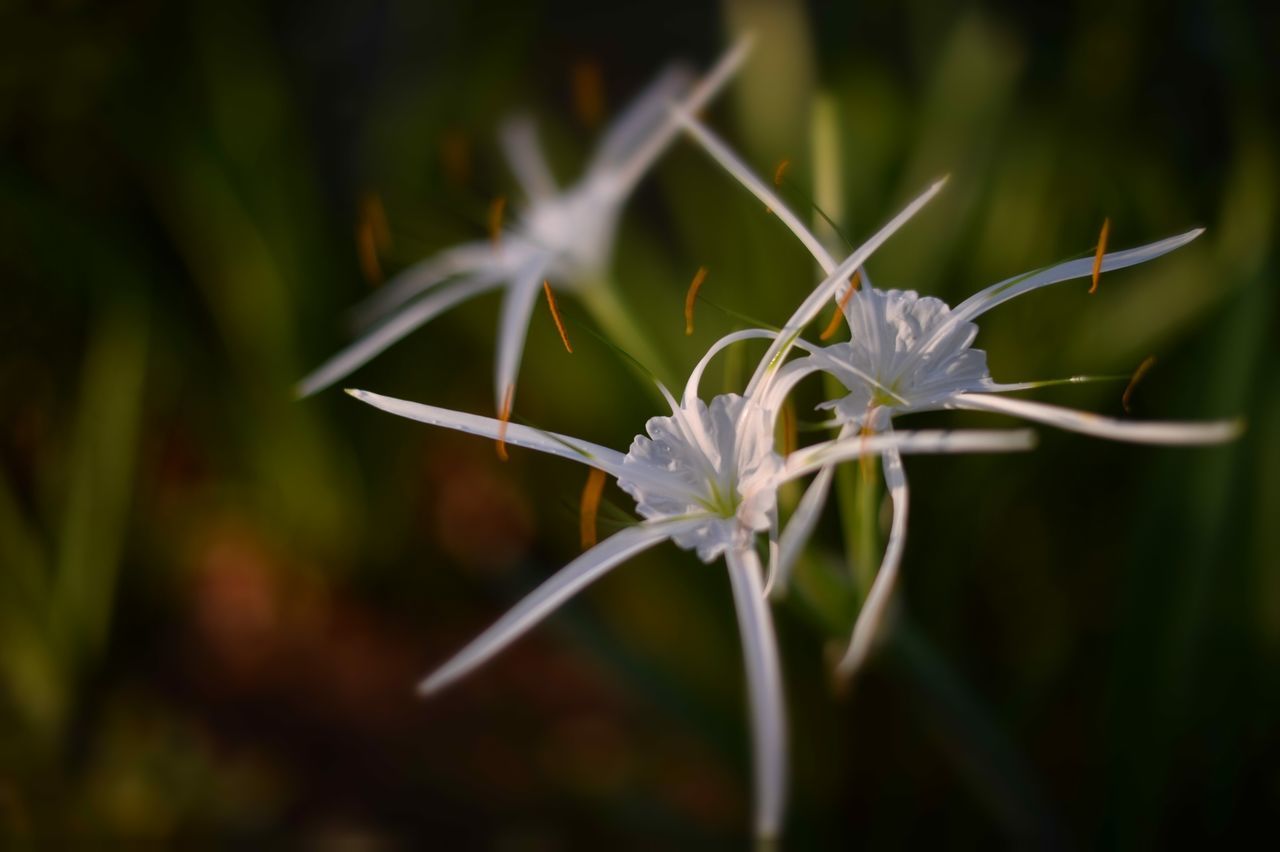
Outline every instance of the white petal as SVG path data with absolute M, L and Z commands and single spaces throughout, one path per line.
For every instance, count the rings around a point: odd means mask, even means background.
M 791 570 L 811 535 L 828 496 L 835 468 L 834 464 L 821 467 L 816 476 L 804 493 L 800 502 L 785 526 L 780 540 L 776 571 L 776 578 L 772 591 L 773 598 L 778 599 L 786 594 Z
M 761 584 L 759 560 L 754 551 L 729 549 L 726 554 L 743 649 L 752 732 L 755 772 L 754 829 L 759 838 L 775 838 L 781 829 L 786 795 L 786 779 L 788 768 L 785 704 L 775 635 L 770 611 Z
M 501 146 L 510 167 L 526 196 L 535 203 L 553 197 L 557 192 L 556 182 L 541 150 L 533 121 L 528 115 L 520 114 L 511 117 L 504 121 L 499 132 Z
M 879 454 L 891 449 L 904 453 L 923 454 L 937 454 L 1026 451 L 1034 446 L 1034 433 L 1030 430 L 948 430 L 944 431 L 916 431 L 887 434 L 857 435 L 813 445 L 792 453 L 787 459 L 780 481 L 787 481 L 807 474 L 827 465 L 868 455 Z
M 626 196 L 652 164 L 670 144 L 679 130 L 679 125 L 673 114 L 667 113 L 652 135 L 632 152 L 626 161 L 620 164 L 611 176 L 618 194 Z M 716 64 L 678 105 L 679 109 L 692 113 L 700 111 L 714 98 L 738 69 L 751 49 L 751 38 L 742 38 L 720 58 Z
M 407 268 L 389 280 L 351 311 L 351 325 L 358 330 L 365 329 L 417 295 L 452 277 L 469 273 L 482 274 L 486 267 L 496 270 L 492 245 L 487 242 L 472 241 L 444 250 Z
M 1174 445 L 1198 445 L 1222 443 L 1236 439 L 1243 432 L 1243 425 L 1239 420 L 1195 422 L 1144 422 L 1122 421 L 1094 414 L 1032 401 L 979 394 L 962 394 L 953 398 L 952 407 L 1002 413 L 1098 437 L 1136 443 Z
M 450 308 L 485 291 L 493 289 L 500 283 L 496 274 L 486 274 L 461 281 L 432 292 L 395 315 L 341 351 L 299 382 L 294 390 L 299 399 L 313 394 L 337 382 L 416 329 Z
M 674 114 L 684 127 L 707 151 L 717 162 L 777 216 L 793 233 L 810 252 L 826 274 L 831 272 L 837 264 L 819 240 L 788 207 L 783 200 L 758 178 L 744 162 L 740 159 L 708 128 L 687 112 L 679 111 Z
M 521 601 L 452 658 L 419 684 L 418 693 L 425 696 L 435 693 L 471 672 L 511 644 L 578 592 L 626 559 L 668 538 L 672 525 L 642 525 L 623 530 L 590 549 L 568 564 Z
M 771 345 L 748 385 L 748 394 L 752 393 L 760 382 L 777 366 L 808 323 L 813 320 L 856 269 L 863 265 L 872 253 L 909 220 L 942 189 L 946 181 L 945 177 L 933 184 L 848 257 L 821 283 L 808 296 L 788 321 L 781 336 Z
M 692 370 L 684 390 L 683 403 L 686 407 L 700 396 L 699 387 L 701 378 L 711 359 L 722 350 L 734 343 L 750 339 L 765 339 L 777 337 L 777 332 L 761 329 L 746 329 L 725 335 L 713 343 Z
M 980 291 L 955 307 L 951 318 L 954 323 L 970 320 L 995 306 L 1032 290 L 1064 281 L 1086 277 L 1092 274 L 1094 257 L 1086 257 L 1058 264 L 1046 269 L 1008 279 Z M 1136 248 L 1104 254 L 1101 271 L 1106 272 L 1138 264 L 1167 253 L 1185 245 L 1204 232 L 1202 227 L 1189 232 Z
M 594 171 L 616 167 L 630 154 L 635 151 L 653 129 L 664 121 L 669 104 L 677 99 L 689 89 L 692 83 L 692 75 L 688 69 L 674 65 L 666 68 L 637 96 L 631 100 L 623 111 L 611 122 L 598 143 L 589 168 Z
M 505 429 L 504 440 L 508 443 L 597 467 L 616 477 L 622 469 L 624 455 L 610 448 L 551 432 L 546 432 L 515 423 L 503 424 L 496 419 L 398 399 L 362 390 L 348 389 L 348 394 L 361 401 L 390 413 L 430 425 L 446 428 L 496 440 Z
M 514 387 L 521 361 L 530 318 L 541 288 L 548 261 L 548 255 L 539 255 L 536 260 L 526 265 L 505 295 L 501 310 L 497 346 L 497 359 L 495 365 L 495 406 L 500 411 L 513 403 Z
M 837 671 L 846 678 L 852 676 L 864 663 L 880 636 L 896 584 L 904 546 L 908 514 L 908 489 L 901 456 L 895 448 L 884 453 L 884 474 L 893 504 L 893 517 L 889 538 L 882 561 L 869 593 L 855 622 L 849 647 L 837 667 Z

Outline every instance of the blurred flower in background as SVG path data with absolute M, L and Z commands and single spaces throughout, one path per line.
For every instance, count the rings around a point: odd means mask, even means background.
M 1159 358 L 1130 400 L 1134 418 L 1245 417 L 1250 430 L 1233 446 L 1190 450 L 1089 445 L 1046 431 L 1035 455 L 913 462 L 913 534 L 903 552 L 902 616 L 845 700 L 833 700 L 820 652 L 846 635 L 880 557 L 858 552 L 885 524 L 846 545 L 843 518 L 824 516 L 775 615 L 794 739 L 788 842 L 801 849 L 856 835 L 865 844 L 1157 846 L 1247 838 L 1277 805 L 1280 702 L 1280 479 L 1276 304 L 1277 68 L 1268 40 L 1277 13 L 1254 4 L 882 7 L 737 1 L 717 5 L 548 2 L 417 6 L 136 1 L 122 5 L 26 4 L 0 11 L 8 41 L 0 90 L 0 707 L 0 829 L 7 845 L 42 836 L 363 839 L 369 846 L 741 847 L 749 820 L 749 763 L 736 632 L 723 578 L 673 548 L 642 555 L 492 663 L 492 672 L 424 704 L 411 684 L 575 554 L 578 491 L 554 461 L 516 453 L 508 464 L 328 396 L 296 405 L 292 382 L 342 344 L 344 308 L 368 294 L 354 232 L 376 196 L 390 236 L 379 259 L 391 270 L 485 233 L 491 199 L 514 192 L 489 132 L 517 107 L 535 115 L 550 169 L 571 175 L 599 129 L 575 103 L 593 84 L 606 121 L 672 57 L 712 58 L 746 28 L 760 35 L 750 68 L 707 116 L 758 174 L 792 161 L 779 193 L 804 215 L 813 195 L 843 234 L 862 235 L 939 173 L 954 176 L 946 192 L 876 255 L 875 276 L 957 304 L 975 280 L 998 280 L 1051 258 L 1085 255 L 1104 216 L 1116 246 L 1205 224 L 1201 239 L 1098 290 L 1052 288 L 984 318 L 984 351 L 1030 376 L 1096 373 Z M 708 343 L 752 318 L 786 318 L 814 281 L 811 259 L 767 211 L 682 140 L 639 187 L 618 230 L 612 260 L 633 323 L 660 345 L 666 380 L 686 372 Z M 567 357 L 550 322 L 535 313 L 524 350 L 520 415 L 542 427 L 621 447 L 655 403 L 623 357 L 583 332 Z M 463 411 L 489 410 L 495 297 L 480 296 L 364 367 L 365 386 Z M 1115 385 L 1046 388 L 1052 403 L 1125 418 Z M 839 186 L 810 193 L 822 148 L 809 133 L 819 112 L 838 128 Z M 744 343 L 706 377 L 706 395 L 742 387 L 757 353 Z M 683 336 L 684 289 L 698 266 L 707 267 L 695 336 Z M 917 428 L 1001 425 L 983 413 L 925 413 Z M 488 503 L 494 536 L 467 554 L 465 529 Z M 839 393 L 817 380 L 797 387 L 797 412 Z M 862 500 L 856 467 L 832 486 L 841 506 Z M 595 328 L 565 300 L 568 330 Z M 601 528 L 618 523 L 606 489 Z

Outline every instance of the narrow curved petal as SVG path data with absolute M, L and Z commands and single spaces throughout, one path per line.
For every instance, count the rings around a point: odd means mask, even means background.
M 458 653 L 419 684 L 418 693 L 424 696 L 433 694 L 465 676 L 503 650 L 585 587 L 628 558 L 668 538 L 674 525 L 643 525 L 622 530 L 584 553 L 560 570 L 510 610 Z
M 624 455 L 615 450 L 589 442 L 551 432 L 546 432 L 516 423 L 503 424 L 496 419 L 394 398 L 362 390 L 348 389 L 347 393 L 362 402 L 396 415 L 427 424 L 496 440 L 502 435 L 506 443 L 527 448 L 596 467 L 616 476 L 622 468 Z
M 557 192 L 556 182 L 539 145 L 533 120 L 527 114 L 518 114 L 504 121 L 499 132 L 500 143 L 508 164 L 526 196 L 535 203 L 553 197 Z
M 625 196 L 669 145 L 679 131 L 679 125 L 674 116 L 667 112 L 652 134 L 629 153 L 625 161 L 619 163 L 613 171 L 612 178 L 617 194 Z M 679 103 L 678 108 L 690 113 L 696 113 L 702 109 L 714 98 L 737 71 L 749 52 L 752 44 L 751 38 L 741 38 L 719 59 L 716 64 L 694 87 L 685 99 Z
M 492 244 L 486 242 L 472 241 L 440 252 L 409 267 L 393 277 L 350 312 L 350 324 L 357 330 L 365 329 L 421 293 L 453 277 L 466 274 L 483 275 L 486 267 L 492 265 L 494 256 Z
M 1125 442 L 1166 445 L 1202 445 L 1222 443 L 1236 439 L 1243 432 L 1243 423 L 1238 420 L 1195 422 L 1138 422 L 1124 421 L 1038 402 L 979 394 L 960 394 L 953 399 L 950 407 L 1002 413 L 1093 436 Z
M 753 550 L 729 550 L 726 554 L 743 649 L 755 766 L 754 829 L 759 838 L 775 838 L 781 827 L 786 798 L 787 752 L 785 704 L 776 640 L 771 615 L 761 582 L 759 559 Z
M 541 288 L 548 261 L 547 255 L 540 255 L 537 260 L 525 266 L 504 296 L 500 317 L 495 368 L 495 406 L 499 411 L 513 403 L 515 382 L 521 361 L 530 318 Z
M 1004 393 L 1071 384 L 1079 384 L 1112 381 L 1128 381 L 1131 377 L 1127 375 L 1079 375 L 1056 379 L 1039 380 L 1011 383 L 1000 383 L 991 381 L 981 387 L 982 392 L 999 393 Z
M 1041 270 L 1007 279 L 978 292 L 961 303 L 953 310 L 951 318 L 954 323 L 969 321 L 995 306 L 1032 290 L 1069 280 L 1087 277 L 1093 273 L 1094 257 L 1087 257 L 1069 261 Z M 1101 271 L 1106 272 L 1138 264 L 1155 258 L 1186 245 L 1204 232 L 1202 227 L 1182 234 L 1139 247 L 1105 254 L 1102 261 Z
M 776 215 L 792 232 L 810 252 L 825 273 L 829 274 L 836 267 L 836 262 L 818 239 L 790 209 L 783 200 L 753 173 L 751 169 L 708 128 L 686 111 L 674 112 L 677 119 L 691 136 L 731 175 Z
M 788 321 L 781 334 L 770 347 L 748 385 L 747 393 L 751 394 L 760 383 L 777 368 L 806 325 L 816 317 L 857 268 L 863 265 L 870 255 L 909 220 L 942 189 L 946 181 L 944 177 L 930 186 L 868 240 L 837 266 L 833 272 L 810 293 Z
M 589 166 L 590 170 L 604 170 L 619 164 L 642 143 L 655 126 L 664 121 L 669 104 L 679 99 L 692 85 L 693 75 L 688 69 L 679 65 L 671 65 L 666 68 L 635 97 L 631 100 L 622 112 L 612 120 L 600 139 Z
M 774 599 L 780 599 L 787 591 L 791 571 L 811 535 L 827 499 L 835 470 L 835 464 L 821 467 L 783 529 L 779 544 L 775 580 L 772 586 L 771 593 Z
M 341 380 L 405 336 L 445 311 L 466 300 L 498 286 L 497 275 L 485 275 L 464 280 L 432 292 L 374 329 L 338 353 L 298 383 L 294 391 L 298 398 L 307 397 Z
M 699 386 L 701 378 L 712 358 L 724 349 L 735 343 L 751 339 L 767 339 L 776 337 L 778 333 L 765 329 L 748 329 L 730 333 L 713 342 L 692 370 L 685 386 L 683 397 L 683 404 L 687 406 L 699 397 Z
M 884 454 L 884 476 L 893 504 L 893 517 L 889 537 L 881 565 L 872 584 L 871 589 L 855 622 L 849 647 L 837 667 L 837 671 L 847 678 L 861 668 L 881 634 L 897 580 L 905 542 L 908 514 L 908 488 L 901 456 L 897 449 L 891 449 Z
M 787 458 L 780 482 L 788 481 L 815 471 L 825 466 L 867 455 L 880 454 L 890 450 L 915 454 L 937 454 L 1027 451 L 1035 445 L 1035 433 L 1030 430 L 930 430 L 868 435 L 857 435 L 816 444 L 794 452 Z

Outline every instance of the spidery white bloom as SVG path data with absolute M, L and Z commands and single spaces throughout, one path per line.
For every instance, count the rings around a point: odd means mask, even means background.
M 778 486 L 833 462 L 892 449 L 903 452 L 965 452 L 1027 449 L 1031 442 L 1030 432 L 921 432 L 824 442 L 782 457 L 774 449 L 772 415 L 761 399 L 725 393 L 704 404 L 698 397 L 698 383 L 708 361 L 724 345 L 716 345 L 698 362 L 679 401 L 661 387 L 672 414 L 651 418 L 626 454 L 586 441 L 502 421 L 353 390 L 347 393 L 383 410 L 418 421 L 496 439 L 505 432 L 505 442 L 581 462 L 615 476 L 620 488 L 635 499 L 642 522 L 601 541 L 555 574 L 420 684 L 422 694 L 431 694 L 466 675 L 513 642 L 576 593 L 630 557 L 667 539 L 708 563 L 725 558 L 741 633 L 755 762 L 754 829 L 762 837 L 775 837 L 781 825 L 785 801 L 787 754 L 784 696 L 776 642 L 756 544 L 759 533 L 775 539 Z M 768 335 L 754 330 L 727 339 Z
M 684 109 L 696 111 L 705 106 L 733 76 L 751 47 L 746 38 L 729 50 L 696 86 L 684 70 L 673 67 L 658 77 L 619 117 L 605 133 L 583 176 L 570 188 L 559 190 L 539 147 L 531 121 L 526 117 L 512 118 L 501 129 L 502 148 L 527 201 L 514 218 L 514 224 L 492 241 L 472 241 L 441 252 L 400 273 L 358 310 L 357 318 L 372 329 L 303 379 L 296 388 L 299 397 L 309 396 L 339 381 L 408 334 L 458 304 L 490 290 L 505 289 L 499 325 L 494 391 L 496 409 L 509 413 L 529 323 L 543 280 L 586 296 L 588 288 L 607 288 L 606 275 L 620 214 L 635 186 L 678 134 L 679 128 L 668 109 L 677 99 Z M 601 302 L 612 298 L 611 294 L 593 293 Z
M 910 412 L 941 409 L 967 409 L 1004 413 L 1095 436 L 1140 443 L 1187 445 L 1220 443 L 1235 438 L 1242 428 L 1238 421 L 1191 423 L 1123 421 L 999 394 L 1042 386 L 1054 382 L 996 383 L 988 372 L 985 352 L 971 347 L 979 329 L 973 320 L 1003 302 L 1042 287 L 1144 262 L 1183 246 L 1204 232 L 1198 229 L 1137 248 L 1069 261 L 1010 278 L 988 287 L 953 308 L 937 298 L 900 290 L 879 290 L 872 285 L 862 264 L 879 243 L 874 238 L 839 264 L 787 206 L 717 137 L 687 114 L 677 114 L 687 130 L 728 171 L 778 215 L 808 249 L 827 275 L 788 321 L 747 391 L 779 381 L 788 387 L 812 372 L 825 371 L 840 380 L 848 394 L 819 406 L 832 411 L 841 436 L 892 431 L 892 418 Z M 866 659 L 882 624 L 896 580 L 905 542 L 908 490 L 900 452 L 892 446 L 884 452 L 884 477 L 895 510 L 883 560 L 839 668 L 849 675 Z M 784 588 L 787 572 L 812 529 L 830 488 L 832 467 L 823 467 L 803 498 L 781 538 L 777 590 Z M 782 364 L 788 349 L 831 298 L 840 306 L 851 330 L 851 341 L 821 348 L 809 346 L 803 358 Z M 909 217 L 941 187 L 941 181 L 903 212 Z M 851 293 L 850 275 L 860 270 L 862 287 Z

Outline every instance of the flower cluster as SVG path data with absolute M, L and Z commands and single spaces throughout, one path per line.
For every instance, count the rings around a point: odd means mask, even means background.
M 874 288 L 864 266 L 874 252 L 943 188 L 937 181 L 846 258 L 837 262 L 780 198 L 692 115 L 722 88 L 742 61 L 747 47 L 739 44 L 696 84 L 678 70 L 662 75 L 607 132 L 594 159 L 576 186 L 558 194 L 526 120 L 515 120 L 504 127 L 503 146 L 529 201 L 516 226 L 494 243 L 463 244 L 413 267 L 378 293 L 362 314 L 381 323 L 302 382 L 300 392 L 313 393 L 339 380 L 393 342 L 458 302 L 491 288 L 506 287 L 499 328 L 494 395 L 501 416 L 495 419 L 351 389 L 348 394 L 392 414 L 576 461 L 609 475 L 634 500 L 640 521 L 591 547 L 551 577 L 421 683 L 420 693 L 432 694 L 478 668 L 603 574 L 647 548 L 668 540 L 709 564 L 723 559 L 729 573 L 742 644 L 755 764 L 754 829 L 759 837 L 775 837 L 783 824 L 787 766 L 784 689 L 770 610 L 824 508 L 835 466 L 854 458 L 879 458 L 894 512 L 881 566 L 838 668 L 849 675 L 865 660 L 884 624 L 905 543 L 908 495 L 903 457 L 907 454 L 1022 451 L 1034 445 L 1031 431 L 898 431 L 893 426 L 898 416 L 930 409 L 968 409 L 999 412 L 1102 437 L 1151 443 L 1194 444 L 1228 440 L 1239 431 L 1236 423 L 1131 423 L 1004 396 L 1039 384 L 1000 384 L 991 379 L 984 351 L 973 348 L 979 315 L 1007 300 L 1046 285 L 1147 261 L 1195 239 L 1199 230 L 1135 249 L 1070 261 L 993 285 L 955 307 L 911 291 Z M 627 452 L 509 422 L 511 398 L 532 304 L 546 278 L 577 292 L 602 286 L 621 209 L 629 192 L 682 128 L 774 212 L 812 253 L 826 275 L 778 331 L 750 327 L 717 340 L 694 366 L 678 398 L 659 384 L 671 412 L 650 418 Z M 817 372 L 835 376 L 845 393 L 819 406 L 830 413 L 833 437 L 789 452 L 779 451 L 775 437 L 780 410 L 798 383 Z M 726 348 L 750 339 L 768 340 L 768 348 L 743 391 L 702 400 L 698 386 L 710 360 Z M 807 326 L 834 301 L 852 333 L 849 341 L 821 346 L 804 339 Z M 780 521 L 779 490 L 784 484 L 813 476 L 786 524 Z

